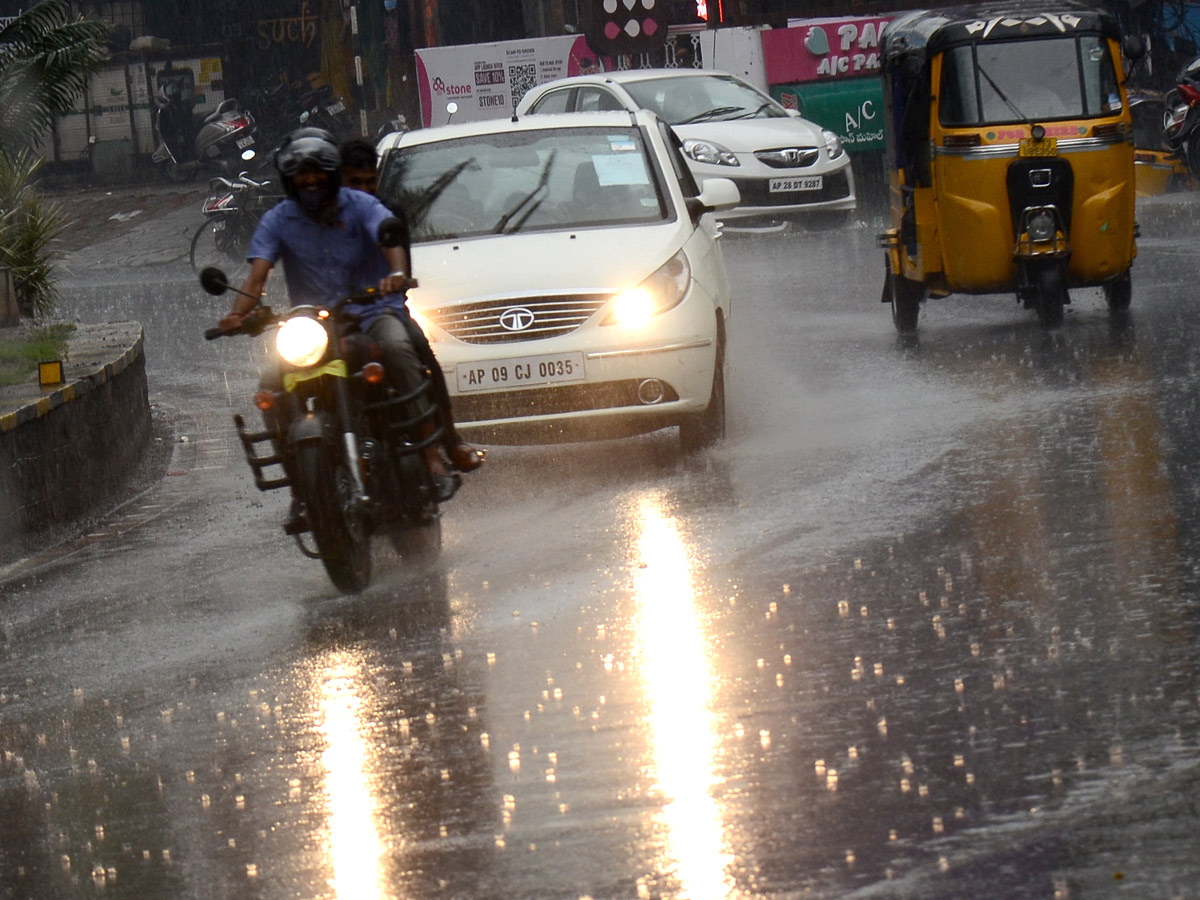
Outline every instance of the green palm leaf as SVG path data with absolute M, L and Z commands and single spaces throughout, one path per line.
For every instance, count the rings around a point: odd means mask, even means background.
M 103 22 L 75 17 L 69 0 L 44 0 L 0 29 L 0 152 L 11 155 L 30 147 L 51 127 L 55 119 L 69 112 L 78 97 L 86 90 L 89 76 L 99 69 L 106 59 L 110 28 Z

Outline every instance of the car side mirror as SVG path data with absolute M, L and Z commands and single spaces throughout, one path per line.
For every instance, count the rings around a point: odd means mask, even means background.
M 202 287 L 207 293 L 216 296 L 223 294 L 229 289 L 227 276 L 221 269 L 214 267 L 205 267 L 199 274 L 199 280 Z
M 377 228 L 377 239 L 380 246 L 391 248 L 404 246 L 404 224 L 399 218 L 392 216 L 383 220 Z
M 732 180 L 725 178 L 705 178 L 702 183 L 702 188 L 698 196 L 688 199 L 688 209 L 695 219 L 705 213 L 736 207 L 741 202 L 740 191 Z

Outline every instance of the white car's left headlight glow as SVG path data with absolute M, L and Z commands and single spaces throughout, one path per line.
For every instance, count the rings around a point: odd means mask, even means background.
M 714 165 L 738 167 L 740 163 L 734 153 L 721 145 L 711 141 L 695 139 L 688 139 L 683 142 L 683 151 L 690 158 L 697 162 Z
M 691 282 L 690 266 L 684 253 L 680 251 L 643 282 L 635 287 L 621 291 L 611 300 L 611 311 L 601 325 L 619 325 L 630 328 L 643 327 L 655 316 L 676 306 L 684 299 Z
M 841 138 L 835 133 L 831 131 L 822 129 L 822 133 L 825 143 L 825 148 L 830 159 L 835 159 L 841 155 L 843 151 L 843 144 Z
M 289 364 L 300 368 L 312 366 L 322 359 L 328 346 L 329 338 L 325 327 L 313 319 L 303 316 L 298 316 L 283 323 L 276 336 L 276 347 L 281 357 Z

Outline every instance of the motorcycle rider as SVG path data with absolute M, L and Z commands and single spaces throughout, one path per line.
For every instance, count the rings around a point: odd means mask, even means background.
M 252 238 L 247 254 L 251 267 L 229 314 L 218 323 L 222 331 L 237 330 L 265 292 L 267 280 L 276 262 L 282 260 L 290 303 L 330 305 L 361 290 L 365 284 L 376 283 L 381 294 L 369 301 L 346 304 L 344 310 L 359 319 L 359 328 L 380 346 L 386 372 L 397 390 L 406 394 L 416 389 L 425 378 L 425 369 L 400 318 L 406 315 L 403 292 L 410 284 L 407 251 L 402 247 L 380 247 L 377 238 L 378 226 L 392 215 L 376 198 L 341 186 L 341 157 L 332 135 L 322 129 L 302 128 L 287 136 L 276 151 L 275 163 L 287 197 L 263 216 Z M 436 445 L 425 448 L 425 460 L 437 490 L 439 503 L 451 498 L 461 482 L 459 475 L 450 473 Z M 262 387 L 276 392 L 281 388 L 279 371 L 270 368 L 263 374 Z M 286 530 L 299 526 L 301 511 L 294 505 Z M 268 427 L 275 431 L 280 423 L 268 421 Z
M 406 307 L 402 320 L 408 330 L 409 337 L 418 355 L 431 374 L 435 399 L 442 411 L 444 428 L 443 441 L 444 449 L 455 469 L 464 472 L 474 471 L 483 463 L 487 452 L 462 441 L 455 427 L 450 397 L 444 375 L 425 334 L 417 321 L 408 315 Z M 344 186 L 375 196 L 377 187 L 377 152 L 374 144 L 363 138 L 352 138 L 341 145 L 341 155 Z M 402 245 L 406 254 L 410 253 L 409 229 L 404 211 L 392 207 L 392 211 L 403 224 Z

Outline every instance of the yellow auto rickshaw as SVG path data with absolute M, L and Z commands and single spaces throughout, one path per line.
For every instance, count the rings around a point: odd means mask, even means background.
M 1125 93 L 1119 28 L 1109 12 L 1067 2 L 976 6 L 912 12 L 892 21 L 884 37 L 882 66 L 887 128 L 891 227 L 879 237 L 887 256 L 883 302 L 891 304 L 895 325 L 900 332 L 915 331 L 921 305 L 929 296 L 1012 293 L 1048 327 L 1061 325 L 1069 288 L 1100 285 L 1113 312 L 1127 309 L 1131 299 L 1130 267 L 1136 251 L 1134 148 L 1131 116 Z

